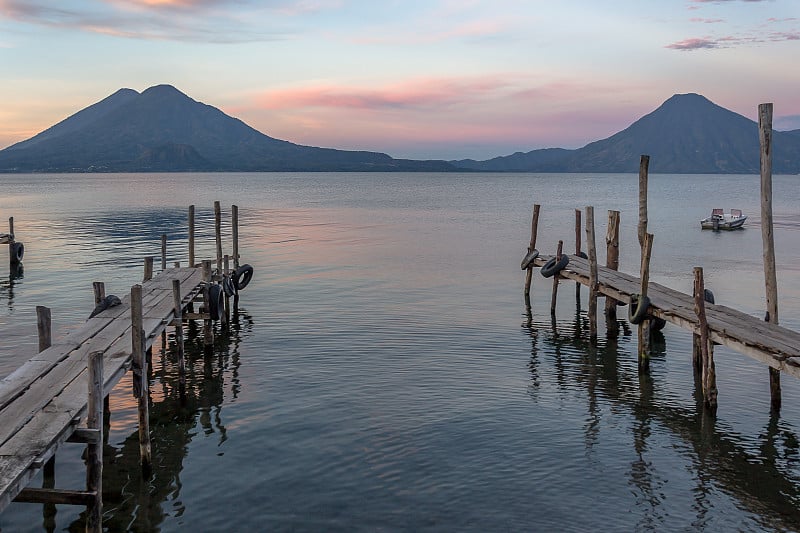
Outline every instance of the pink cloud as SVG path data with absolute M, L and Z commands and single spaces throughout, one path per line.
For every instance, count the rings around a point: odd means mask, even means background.
M 692 22 L 704 23 L 709 24 L 726 22 L 722 19 L 717 19 L 697 18 L 693 18 L 689 20 Z
M 684 51 L 689 51 L 701 49 L 714 49 L 720 47 L 718 40 L 707 38 L 690 38 L 667 45 L 666 48 Z

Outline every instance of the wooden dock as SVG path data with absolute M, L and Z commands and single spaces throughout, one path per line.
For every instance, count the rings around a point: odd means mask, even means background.
M 50 329 L 50 309 L 37 306 L 37 323 L 39 331 L 39 351 L 38 355 L 16 354 L 20 360 L 29 357 L 22 366 L 0 381 L 0 513 L 13 501 L 40 503 L 86 505 L 86 531 L 102 531 L 102 480 L 103 414 L 109 393 L 129 369 L 133 374 L 133 393 L 138 402 L 140 458 L 143 472 L 147 473 L 151 466 L 149 415 L 148 354 L 156 338 L 166 341 L 166 328 L 174 326 L 181 386 L 185 380 L 183 325 L 186 320 L 203 320 L 204 348 L 212 350 L 214 334 L 211 321 L 229 323 L 231 311 L 236 312 L 240 292 L 252 279 L 253 267 L 239 264 L 238 207 L 232 205 L 231 222 L 233 255 L 222 255 L 221 206 L 215 201 L 216 269 L 212 269 L 212 260 L 195 261 L 194 236 L 194 206 L 189 207 L 188 225 L 189 243 L 189 267 L 167 268 L 166 235 L 161 238 L 161 271 L 154 276 L 154 257 L 145 257 L 143 282 L 131 287 L 130 295 L 120 298 L 106 296 L 103 282 L 94 282 L 96 308 L 85 323 L 53 344 Z M 54 463 L 56 451 L 66 442 L 86 443 L 87 482 L 85 490 L 55 489 L 54 484 Z M 42 468 L 44 472 L 44 488 L 26 487 Z M 13 234 L 2 234 L 3 238 L 13 244 Z M 194 310 L 194 301 L 201 301 L 199 310 Z
M 706 303 L 705 310 L 710 340 L 729 347 L 738 352 L 751 357 L 775 369 L 800 378 L 800 333 L 762 320 L 726 306 Z M 700 326 L 696 312 L 694 297 L 650 281 L 647 295 L 651 301 L 650 314 L 695 333 L 699 332 Z M 641 280 L 637 277 L 598 265 L 597 291 L 601 294 L 621 302 L 630 303 L 631 296 L 640 292 Z M 590 267 L 588 259 L 573 255 L 569 257 L 569 264 L 558 274 L 563 278 L 573 280 L 586 286 L 590 286 Z M 542 266 L 554 256 L 540 255 L 533 261 L 536 266 Z

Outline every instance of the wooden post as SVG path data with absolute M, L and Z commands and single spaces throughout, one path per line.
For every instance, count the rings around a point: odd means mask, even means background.
M 649 155 L 642 155 L 640 159 L 639 180 L 639 210 L 638 237 L 641 248 L 643 246 L 648 224 L 647 202 Z
M 134 394 L 138 401 L 139 438 L 140 448 L 140 460 L 143 471 L 149 472 L 152 463 L 151 458 L 151 447 L 149 431 L 149 408 L 148 404 L 149 396 L 147 374 L 147 361 L 145 356 L 146 340 L 143 328 L 142 315 L 142 285 L 134 285 L 131 289 L 132 346 L 132 363 Z
M 93 503 L 87 507 L 86 532 L 102 532 L 102 512 L 103 508 L 102 495 L 103 447 L 103 410 L 104 406 L 103 365 L 103 351 L 90 352 L 88 363 L 88 390 L 87 427 L 98 432 L 98 438 L 87 445 L 87 459 L 86 482 L 87 491 L 95 494 Z
M 533 209 L 533 213 L 531 225 L 531 237 L 528 249 L 528 253 L 534 250 L 536 245 L 538 227 L 538 223 L 540 208 L 540 204 L 534 204 Z M 532 264 L 527 267 L 526 275 L 524 295 L 526 307 L 530 310 L 530 291 L 532 280 L 533 265 Z
M 14 232 L 14 217 L 9 217 L 9 244 L 8 248 L 9 250 L 9 265 L 13 266 L 16 262 L 16 258 L 14 252 L 14 247 L 13 245 L 15 241 Z M 13 267 L 12 270 L 13 273 Z
M 619 243 L 620 211 L 608 210 L 608 223 L 606 237 L 606 267 L 613 270 L 618 270 L 619 262 Z M 619 326 L 617 322 L 617 304 L 616 300 L 610 297 L 606 296 L 605 301 L 605 311 L 607 330 L 608 336 L 614 338 L 618 336 L 619 330 Z
M 704 292 L 705 294 L 703 271 L 702 267 L 694 267 L 694 295 L 695 311 L 698 317 L 699 327 L 700 346 L 702 365 L 702 385 L 705 405 L 710 409 L 715 410 L 717 406 L 717 393 L 715 373 L 715 367 L 713 357 L 713 346 L 709 340 L 707 318 L 706 319 Z
M 580 257 L 581 253 L 581 245 L 582 219 L 582 214 L 580 209 L 575 209 L 575 255 Z M 580 303 L 580 296 L 581 284 L 580 282 L 576 282 L 576 301 Z
M 560 274 L 556 273 L 553 277 L 553 285 L 551 301 L 551 316 L 555 316 L 558 286 Z M 563 241 L 559 240 L 557 248 L 556 262 L 560 261 L 562 255 L 563 247 Z
M 161 240 L 161 267 L 162 271 L 167 269 L 167 235 L 162 233 Z
M 210 317 L 210 285 L 212 276 L 211 269 L 211 260 L 205 260 L 202 262 L 203 268 L 203 277 L 204 285 L 203 289 L 204 307 L 204 315 L 205 315 L 203 328 L 204 346 L 208 347 L 213 345 L 214 339 L 212 324 Z
M 230 322 L 230 298 L 226 291 L 224 295 L 224 304 L 225 308 L 224 319 L 224 324 L 227 326 Z M 223 259 L 224 267 L 224 275 L 229 277 L 230 273 L 230 256 L 226 254 Z
M 175 339 L 178 358 L 179 374 L 179 380 L 181 385 L 185 385 L 185 376 L 186 372 L 182 314 L 182 301 L 180 293 L 180 279 L 172 279 L 172 285 L 174 308 L 174 315 Z
M 645 371 L 649 371 L 650 355 L 651 350 L 650 341 L 650 320 L 646 318 L 638 325 L 638 348 L 639 353 L 638 358 L 639 368 Z M 646 232 L 643 245 L 640 271 L 641 275 L 641 286 L 640 290 L 641 298 L 646 298 L 649 281 L 649 268 L 653 239 L 653 235 Z
M 40 353 L 52 345 L 51 309 L 43 306 L 36 306 L 37 321 L 38 339 L 39 343 L 38 347 Z
M 188 215 L 188 241 L 189 267 L 195 267 L 195 206 L 190 204 Z
M 153 269 L 154 259 L 152 256 L 144 257 L 144 270 L 143 281 L 148 281 L 152 279 L 153 275 Z
M 761 177 L 761 223 L 767 311 L 766 320 L 774 324 L 779 324 L 778 311 L 778 294 L 775 255 L 772 204 L 772 129 L 773 103 L 759 104 L 760 173 Z M 769 367 L 771 400 L 772 411 L 779 411 L 781 407 L 781 394 L 780 371 Z
M 239 226 L 238 205 L 231 205 L 232 227 L 232 234 L 233 266 L 234 270 L 239 268 L 240 264 L 239 247 Z
M 217 267 L 217 271 L 218 273 L 222 271 L 222 254 L 221 231 L 221 207 L 219 201 L 215 201 L 214 204 L 215 226 L 216 251 Z
M 105 293 L 105 287 L 103 282 L 93 282 L 93 286 L 94 300 L 95 306 L 99 305 L 105 298 L 106 294 Z
M 590 274 L 589 283 L 589 294 L 588 315 L 590 326 L 590 338 L 594 341 L 597 337 L 597 306 L 598 284 L 598 271 L 593 206 L 586 206 L 586 229 L 589 265 Z

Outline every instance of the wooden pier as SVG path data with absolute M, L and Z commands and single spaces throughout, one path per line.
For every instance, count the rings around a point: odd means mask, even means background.
M 252 267 L 243 264 L 240 278 L 238 248 L 238 209 L 233 205 L 232 218 L 234 256 L 222 255 L 219 202 L 215 202 L 217 269 L 212 269 L 211 259 L 194 264 L 194 205 L 189 208 L 189 246 L 190 266 L 166 268 L 166 236 L 162 236 L 162 270 L 153 276 L 153 257 L 145 257 L 143 282 L 132 287 L 130 293 L 121 299 L 105 295 L 104 284 L 94 283 L 96 309 L 86 323 L 52 344 L 50 329 L 50 309 L 38 306 L 39 352 L 0 382 L 0 513 L 13 501 L 55 504 L 87 505 L 87 531 L 102 531 L 102 474 L 103 412 L 108 394 L 129 369 L 133 372 L 133 392 L 138 401 L 141 464 L 144 472 L 149 471 L 151 462 L 148 405 L 148 353 L 156 339 L 160 338 L 168 327 L 174 327 L 182 384 L 183 380 L 183 325 L 185 320 L 202 319 L 206 347 L 213 343 L 212 320 L 226 323 L 230 316 L 232 291 L 233 309 L 238 301 L 238 291 L 252 278 Z M 56 489 L 53 485 L 53 463 L 57 450 L 66 442 L 87 443 L 87 485 L 85 490 Z M 29 488 L 28 483 L 44 467 L 46 488 Z M 238 269 L 228 271 L 230 258 Z M 202 302 L 194 313 L 194 301 Z
M 552 278 L 551 314 L 555 314 L 557 293 L 560 279 L 570 279 L 589 288 L 588 318 L 591 338 L 597 340 L 597 297 L 606 296 L 605 314 L 609 337 L 617 334 L 617 303 L 628 304 L 628 319 L 638 327 L 638 358 L 640 371 L 648 372 L 651 343 L 651 328 L 659 329 L 669 322 L 693 332 L 693 363 L 700 382 L 705 405 L 713 412 L 717 405 L 716 373 L 714 359 L 714 344 L 721 344 L 767 365 L 769 370 L 772 411 L 779 412 L 781 405 L 780 373 L 786 373 L 800 379 L 800 333 L 779 326 L 772 213 L 772 104 L 760 104 L 759 109 L 759 135 L 761 146 L 761 210 L 763 251 L 767 308 L 765 321 L 723 305 L 715 305 L 704 285 L 703 268 L 695 265 L 693 294 L 689 295 L 649 281 L 650 258 L 655 236 L 647 232 L 647 191 L 649 156 L 641 156 L 639 175 L 639 206 L 637 232 L 641 250 L 640 277 L 618 272 L 620 212 L 609 211 L 606 241 L 606 267 L 598 264 L 595 238 L 594 207 L 585 207 L 585 234 L 589 254 L 581 252 L 581 211 L 576 209 L 576 254 L 567 256 L 563 252 L 563 241 L 559 241 L 554 255 L 541 255 L 536 248 L 540 204 L 534 205 L 531 229 L 531 240 L 521 266 L 527 272 L 524 295 L 527 311 L 531 311 L 530 295 L 533 267 L 542 267 L 541 274 Z

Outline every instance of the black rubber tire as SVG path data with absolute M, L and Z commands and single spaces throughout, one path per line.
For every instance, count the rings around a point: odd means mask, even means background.
M 523 259 L 521 263 L 521 270 L 525 270 L 530 267 L 533 262 L 539 255 L 538 249 L 534 249 L 529 252 L 526 255 Z
M 715 304 L 715 300 L 713 292 L 709 289 L 705 288 L 707 289 L 704 289 L 704 298 L 705 302 L 713 304 Z
M 568 265 L 569 261 L 569 255 L 563 254 L 558 262 L 555 257 L 551 258 L 546 264 L 542 266 L 540 271 L 541 275 L 547 278 L 551 277 L 558 273 L 562 270 Z
M 224 310 L 223 290 L 221 285 L 215 284 L 209 288 L 209 295 L 208 310 L 211 320 L 216 321 L 221 320 L 223 316 Z
M 642 297 L 638 294 L 632 294 L 628 311 L 628 319 L 631 324 L 638 325 L 646 318 L 648 309 L 650 305 L 650 299 L 646 296 Z
M 660 331 L 666 326 L 667 320 L 657 317 L 652 317 L 650 320 L 650 328 L 651 332 L 655 332 Z
M 222 287 L 224 292 L 228 297 L 232 297 L 237 294 L 237 290 L 234 283 L 233 278 L 229 275 L 225 275 L 222 280 Z
M 24 255 L 24 244 L 21 242 L 15 242 L 10 245 L 11 247 L 11 259 L 12 263 L 20 263 Z
M 253 267 L 248 264 L 244 264 L 239 267 L 232 275 L 233 284 L 237 292 L 238 291 L 243 290 L 250 282 L 253 276 L 254 271 Z
M 576 254 L 575 255 L 584 259 L 587 259 L 588 261 L 588 255 L 584 252 L 582 251 Z

